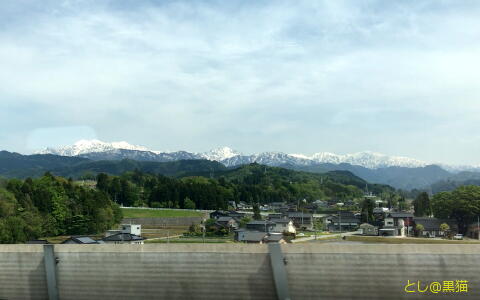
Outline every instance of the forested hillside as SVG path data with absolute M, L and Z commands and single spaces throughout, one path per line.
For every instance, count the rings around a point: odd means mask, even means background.
M 68 234 L 90 234 L 99 233 L 111 228 L 115 224 L 121 221 L 122 215 L 118 205 L 112 202 L 107 194 L 101 191 L 76 185 L 73 181 L 47 174 L 37 179 L 27 179 L 23 181 L 17 179 L 5 180 L 0 183 L 0 243 L 13 243 L 22 242 L 44 236 L 52 236 Z
M 98 175 L 98 189 L 107 193 L 117 202 L 125 206 L 141 206 L 181 208 L 216 209 L 226 209 L 229 201 L 243 201 L 249 203 L 267 203 L 280 201 L 295 202 L 300 199 L 311 201 L 319 199 L 325 200 L 332 199 L 340 201 L 350 199 L 361 198 L 366 182 L 348 172 L 330 172 L 326 174 L 314 174 L 255 164 L 251 164 L 239 168 L 211 173 L 211 177 L 191 177 L 175 178 L 158 175 L 148 174 L 138 170 L 126 173 L 120 176 L 113 176 L 102 173 Z M 384 191 L 393 192 L 391 187 L 379 185 L 371 185 L 371 188 L 380 192 Z

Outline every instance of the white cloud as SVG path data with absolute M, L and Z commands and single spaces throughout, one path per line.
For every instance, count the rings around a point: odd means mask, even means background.
M 388 2 L 382 1 L 312 1 L 238 2 L 198 2 L 176 1 L 159 4 L 154 3 L 121 7 L 118 2 L 66 1 L 62 6 L 53 1 L 43 7 L 10 5 L 0 16 L 8 15 L 0 25 L 0 98 L 6 108 L 5 116 L 17 114 L 18 105 L 25 109 L 23 114 L 32 121 L 21 125 L 12 119 L 2 122 L 9 134 L 0 135 L 0 142 L 10 149 L 27 143 L 12 143 L 13 136 L 25 137 L 38 127 L 83 126 L 93 127 L 102 140 L 124 140 L 158 149 L 183 149 L 198 151 L 227 144 L 246 152 L 269 150 L 312 153 L 324 150 L 342 152 L 370 150 L 452 162 L 479 162 L 475 154 L 479 149 L 478 141 L 467 144 L 470 135 L 480 129 L 476 120 L 480 109 L 478 80 L 480 40 L 479 3 L 457 1 Z M 448 154 L 435 153 L 436 147 L 451 147 Z M 426 140 L 429 147 L 413 147 L 422 140 Z

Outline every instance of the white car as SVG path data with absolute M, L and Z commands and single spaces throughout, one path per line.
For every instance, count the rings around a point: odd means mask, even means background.
M 453 239 L 458 240 L 463 240 L 463 235 L 461 234 L 456 234 L 453 238 Z

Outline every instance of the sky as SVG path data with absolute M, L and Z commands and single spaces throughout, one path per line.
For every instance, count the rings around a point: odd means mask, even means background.
M 2 1 L 0 14 L 0 149 L 28 154 L 43 147 L 70 144 L 80 139 L 99 139 L 103 141 L 126 141 L 156 150 L 183 150 L 199 152 L 222 146 L 228 146 L 245 153 L 268 151 L 309 154 L 326 151 L 342 154 L 368 150 L 393 155 L 408 156 L 426 161 L 456 164 L 480 164 L 480 17 L 480 1 L 340 1 L 101 1 L 43 1 Z

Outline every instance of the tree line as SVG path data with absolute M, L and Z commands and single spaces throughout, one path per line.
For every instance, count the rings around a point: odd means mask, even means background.
M 99 233 L 111 228 L 114 224 L 118 224 L 122 218 L 122 214 L 118 205 L 113 202 L 105 192 L 92 188 L 84 187 L 73 182 L 73 180 L 54 176 L 47 172 L 45 175 L 36 179 L 28 178 L 24 180 L 13 179 L 3 181 L 0 186 L 0 243 L 19 243 L 42 237 L 64 235 L 78 235 Z
M 300 199 L 306 199 L 312 201 L 319 199 L 335 199 L 339 200 L 361 198 L 364 192 L 357 186 L 340 183 L 330 177 L 264 166 L 256 164 L 251 164 L 222 174 L 215 178 L 196 176 L 180 178 L 175 178 L 141 172 L 140 170 L 125 173 L 120 176 L 114 176 L 103 173 L 98 174 L 96 178 L 98 189 L 106 193 L 117 203 L 124 206 L 141 206 L 171 208 L 222 209 L 227 209 L 230 201 L 238 202 L 242 201 L 251 204 L 265 204 L 273 202 L 295 202 Z

